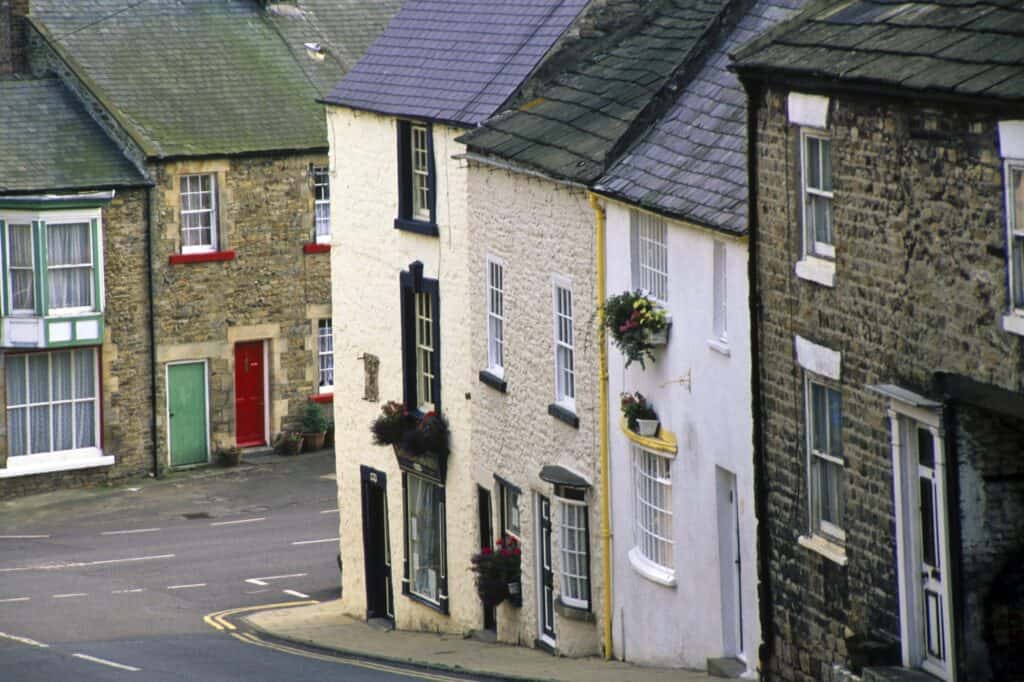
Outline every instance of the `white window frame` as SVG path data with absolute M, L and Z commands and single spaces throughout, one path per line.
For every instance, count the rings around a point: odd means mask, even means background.
M 487 345 L 488 359 L 487 372 L 499 378 L 504 378 L 505 322 L 505 312 L 504 299 L 505 285 L 504 262 L 500 258 L 489 256 L 486 260 L 487 322 Z
M 567 606 L 588 611 L 591 607 L 589 597 L 591 593 L 589 570 L 589 554 L 588 519 L 589 509 L 586 501 L 556 497 L 558 504 L 558 531 L 560 600 Z M 570 509 L 579 514 L 579 525 L 570 525 L 566 516 Z M 580 572 L 575 574 L 569 570 L 570 559 L 574 557 L 578 559 L 577 566 Z M 570 549 L 568 540 L 570 535 L 574 535 L 576 549 Z M 576 585 L 579 589 L 570 589 L 569 585 Z
M 668 225 L 666 220 L 657 216 L 633 209 L 630 213 L 632 278 L 633 287 L 648 292 L 650 296 L 662 303 L 667 303 L 669 296 L 669 276 Z
M 54 216 L 59 220 L 47 219 L 44 224 L 45 239 L 49 240 L 49 230 L 51 226 L 78 225 L 85 224 L 88 242 L 87 250 L 89 261 L 87 265 L 89 272 L 88 282 L 90 305 L 61 308 L 48 307 L 48 315 L 63 316 L 74 315 L 93 312 L 98 309 L 94 283 L 97 264 L 93 261 L 94 247 L 93 240 L 94 236 L 90 218 L 84 218 L 70 219 L 66 216 Z M 47 302 L 52 305 L 52 297 L 49 293 L 51 284 L 51 274 L 54 270 L 65 269 L 83 269 L 83 264 L 54 266 L 51 262 L 49 250 L 47 248 L 46 279 L 46 284 L 48 292 Z
M 575 414 L 575 370 L 573 294 L 571 280 L 565 277 L 556 275 L 552 279 L 553 336 L 555 380 L 555 403 Z M 559 292 L 567 292 L 567 315 L 564 304 L 566 300 Z
M 410 218 L 420 221 L 429 222 L 431 218 L 430 213 L 430 192 L 429 149 L 428 138 L 431 132 L 425 124 L 409 122 L 410 174 L 410 188 L 411 194 L 410 205 L 412 214 Z
M 329 168 L 325 166 L 313 166 L 311 172 L 313 180 L 314 198 L 314 237 L 316 243 L 327 244 L 331 242 L 330 190 L 330 179 Z
M 803 236 L 804 252 L 806 256 L 834 260 L 835 256 L 835 228 L 833 216 L 833 205 L 834 191 L 809 186 L 808 149 L 809 139 L 818 141 L 820 151 L 822 143 L 829 144 L 829 156 L 831 160 L 831 138 L 827 131 L 800 127 L 800 165 L 801 201 L 803 221 Z M 821 242 L 817 240 L 817 225 L 812 225 L 811 196 L 827 202 L 828 212 L 828 225 L 832 242 Z M 825 178 L 823 156 L 819 151 L 818 159 L 819 163 L 818 174 L 823 186 Z M 831 185 L 831 176 L 828 185 Z
M 318 393 L 333 393 L 334 385 L 333 318 L 322 318 L 317 321 L 317 349 L 318 371 Z M 329 375 L 330 381 L 325 383 L 325 374 Z
M 430 293 L 426 291 L 413 294 L 414 316 L 416 391 L 417 409 L 424 413 L 435 410 L 435 396 L 433 395 L 434 377 L 432 366 L 433 358 L 436 348 L 437 327 L 435 318 L 436 314 L 436 307 Z
M 816 484 L 816 466 L 838 467 L 836 474 L 839 478 L 837 485 L 836 514 L 842 517 L 840 521 L 845 521 L 843 490 L 845 474 L 845 461 L 841 453 L 842 393 L 838 386 L 829 383 L 821 377 L 805 371 L 804 382 L 805 412 L 805 437 L 807 453 L 806 468 L 809 521 L 809 531 L 812 536 L 817 536 L 841 546 L 845 544 L 846 536 L 845 528 L 822 518 L 822 500 Z M 840 433 L 837 437 L 840 454 L 819 450 L 814 447 L 814 432 L 815 412 L 812 388 L 816 386 L 825 390 L 826 410 L 830 410 L 828 398 L 830 391 L 836 393 L 839 399 L 839 411 Z M 825 416 L 826 440 L 832 443 L 831 424 L 831 415 L 828 411 Z
M 633 515 L 633 547 L 629 553 L 631 564 L 642 575 L 656 582 L 669 586 L 675 585 L 675 545 L 673 527 L 673 517 L 672 458 L 653 450 L 646 449 L 631 441 L 629 445 L 631 452 Z
M 178 176 L 181 241 L 181 253 L 185 254 L 218 252 L 219 248 L 219 234 L 218 205 L 217 198 L 218 190 L 216 173 L 188 173 Z M 201 230 L 206 228 L 186 227 L 185 215 L 208 215 L 210 223 L 210 240 L 209 244 L 186 245 L 185 232 L 191 230 Z M 202 178 L 209 178 L 210 184 L 210 208 L 185 209 L 185 195 L 203 195 L 207 193 L 202 190 Z M 190 185 L 192 179 L 198 179 L 200 189 L 196 192 L 184 190 L 185 185 Z
M 521 518 L 519 508 L 519 503 L 521 495 L 520 491 L 504 483 L 499 483 L 499 493 L 501 506 L 502 534 L 506 536 L 510 536 L 516 539 L 517 541 L 521 539 Z
M 724 345 L 728 344 L 727 272 L 727 245 L 723 241 L 713 240 L 713 312 L 712 329 L 713 339 Z

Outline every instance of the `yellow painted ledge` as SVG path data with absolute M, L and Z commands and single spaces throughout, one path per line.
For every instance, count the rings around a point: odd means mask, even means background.
M 641 436 L 627 427 L 627 420 L 623 417 L 620 421 L 620 427 L 623 433 L 632 441 L 644 449 L 672 454 L 677 454 L 677 440 L 675 434 L 667 429 L 662 425 L 659 430 L 659 436 L 655 437 L 649 437 Z

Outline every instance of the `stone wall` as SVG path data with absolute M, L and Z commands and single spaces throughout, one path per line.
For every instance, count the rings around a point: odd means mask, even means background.
M 786 91 L 768 90 L 757 103 L 758 236 L 753 247 L 757 250 L 763 392 L 759 400 L 764 417 L 771 554 L 770 574 L 775 632 L 769 670 L 771 680 L 817 680 L 834 664 L 847 662 L 846 634 L 891 641 L 899 639 L 892 470 L 885 400 L 865 389 L 869 384 L 895 383 L 928 396 L 936 370 L 957 373 L 1012 390 L 1020 390 L 1024 368 L 1022 339 L 1001 329 L 1000 316 L 1007 309 L 1004 196 L 994 117 L 983 108 L 927 110 L 911 103 L 844 97 L 832 100 L 830 122 L 836 251 L 836 286 L 823 286 L 794 276 L 794 267 L 801 254 L 796 129 L 787 124 Z M 797 539 L 809 529 L 802 373 L 795 361 L 794 334 L 842 353 L 843 449 L 845 459 L 846 567 L 797 544 Z
M 146 189 L 118 190 L 114 199 L 102 211 L 106 301 L 104 342 L 99 350 L 102 399 L 102 448 L 105 455 L 113 455 L 117 459 L 112 466 L 0 479 L 0 499 L 65 488 L 93 485 L 147 474 L 152 468 L 152 449 L 150 411 L 151 402 L 150 377 L 151 359 L 148 323 L 148 283 L 145 247 L 145 213 Z M 0 412 L 3 428 L 0 432 L 0 467 L 6 457 L 6 409 Z M 6 384 L 0 368 L 0 387 Z M 0 402 L 6 402 L 6 392 L 0 394 Z
M 499 258 L 504 264 L 505 346 L 505 394 L 479 381 L 473 388 L 473 476 L 475 483 L 491 491 L 496 537 L 500 537 L 499 493 L 495 474 L 520 488 L 523 607 L 499 606 L 498 638 L 503 641 L 530 645 L 538 638 L 537 521 L 536 494 L 550 498 L 555 522 L 552 543 L 555 592 L 561 594 L 558 577 L 561 564 L 557 523 L 558 504 L 551 484 L 540 480 L 539 472 L 544 465 L 561 465 L 584 476 L 593 486 L 588 492 L 592 620 L 576 621 L 555 613 L 556 646 L 562 655 L 578 656 L 598 653 L 601 645 L 603 587 L 600 502 L 599 419 L 595 218 L 584 191 L 542 179 L 477 164 L 469 168 L 470 276 L 473 282 L 469 321 L 474 332 L 472 355 L 474 375 L 487 367 L 487 256 Z M 572 290 L 577 429 L 548 414 L 548 405 L 555 401 L 553 275 L 569 278 Z
M 317 319 L 329 315 L 330 293 L 329 254 L 304 252 L 303 245 L 313 241 L 313 180 L 309 168 L 328 164 L 325 154 L 304 154 L 173 161 L 155 165 L 152 216 L 155 308 L 158 370 L 157 410 L 159 458 L 162 467 L 168 464 L 166 421 L 166 363 L 185 360 L 207 360 L 209 364 L 210 418 L 211 443 L 215 446 L 235 443 L 234 388 L 234 343 L 260 339 L 268 344 L 269 372 L 269 431 L 271 436 L 294 421 L 310 395 L 317 394 Z M 216 174 L 220 251 L 235 254 L 228 261 L 171 263 L 171 257 L 181 253 L 179 183 L 181 174 L 208 173 Z

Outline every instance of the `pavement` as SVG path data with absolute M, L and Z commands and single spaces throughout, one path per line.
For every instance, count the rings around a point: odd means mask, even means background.
M 715 679 L 703 672 L 638 666 L 620 661 L 605 661 L 599 658 L 555 658 L 537 649 L 482 641 L 456 635 L 381 629 L 344 615 L 337 600 L 312 605 L 268 610 L 247 616 L 242 620 L 262 635 L 296 644 L 315 647 L 347 656 L 479 676 L 493 679 L 580 682 L 622 682 L 626 680 L 642 680 L 646 682 L 705 682 Z

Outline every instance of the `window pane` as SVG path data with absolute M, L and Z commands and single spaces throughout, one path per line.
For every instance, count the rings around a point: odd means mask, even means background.
M 57 451 L 74 449 L 72 413 L 73 415 L 73 407 L 71 403 L 54 404 L 53 411 L 53 450 Z
M 922 541 L 922 561 L 932 567 L 939 567 L 936 549 L 935 502 L 933 484 L 929 478 L 920 477 L 920 506 Z
M 26 419 L 28 411 L 27 408 L 23 408 L 8 409 L 7 415 L 8 421 L 8 442 L 9 454 L 12 456 L 24 455 L 28 453 Z
M 33 252 L 31 238 L 31 225 L 25 224 L 12 224 L 9 229 L 11 255 L 10 253 L 11 265 L 17 267 L 27 267 L 31 268 L 33 264 L 32 255 Z
M 75 351 L 74 363 L 75 371 L 75 399 L 95 397 L 96 393 L 95 380 L 95 352 L 90 349 L 81 349 Z
M 830 140 L 819 140 L 821 160 L 821 189 L 825 191 L 832 191 L 831 178 Z
M 408 493 L 407 508 L 408 512 L 410 589 L 413 593 L 432 601 L 438 601 L 441 570 L 441 538 L 440 493 L 439 487 L 413 475 L 407 475 L 407 487 Z
M 7 403 L 8 407 L 23 405 L 27 403 L 28 393 L 27 388 L 26 365 L 27 361 L 25 355 L 14 355 L 7 358 L 7 374 L 6 378 L 7 388 Z
M 33 354 L 29 356 L 29 398 L 31 403 L 48 402 L 50 394 L 49 361 L 49 354 Z
M 918 460 L 920 465 L 929 468 L 934 468 L 935 464 L 934 439 L 931 432 L 927 429 L 918 427 L 917 431 L 918 447 Z
M 827 406 L 824 386 L 816 384 L 811 384 L 811 398 L 812 449 L 819 452 L 828 452 L 828 437 Z
M 70 400 L 72 397 L 72 388 L 71 351 L 62 351 L 51 354 L 51 363 L 53 378 L 53 400 L 57 401 L 64 400 Z
M 30 225 L 11 225 L 9 229 L 9 245 L 11 252 L 10 256 L 11 304 L 13 310 L 34 310 L 34 273 L 32 235 L 32 229 Z
M 79 402 L 75 404 L 75 436 L 76 446 L 80 448 L 96 446 L 96 403 L 94 400 L 86 402 Z
M 91 264 L 90 233 L 90 225 L 86 223 L 76 223 L 72 224 L 50 224 L 46 226 L 47 240 L 47 259 L 50 266 L 71 265 L 86 265 Z
M 43 406 L 30 407 L 30 435 L 31 453 L 38 453 L 51 451 L 50 438 L 50 408 L 48 404 Z
M 840 397 L 840 393 L 833 389 L 826 389 L 828 401 L 829 439 L 827 452 L 836 457 L 841 457 L 842 453 L 841 440 L 841 429 L 842 415 Z
M 1024 236 L 1017 236 L 1015 235 L 1012 240 L 1012 252 L 1011 256 L 1013 271 L 1013 283 L 1014 287 L 1013 298 L 1014 307 L 1024 307 Z
M 819 151 L 820 147 L 818 138 L 806 137 L 806 178 L 807 186 L 812 188 L 821 189 L 820 158 Z

